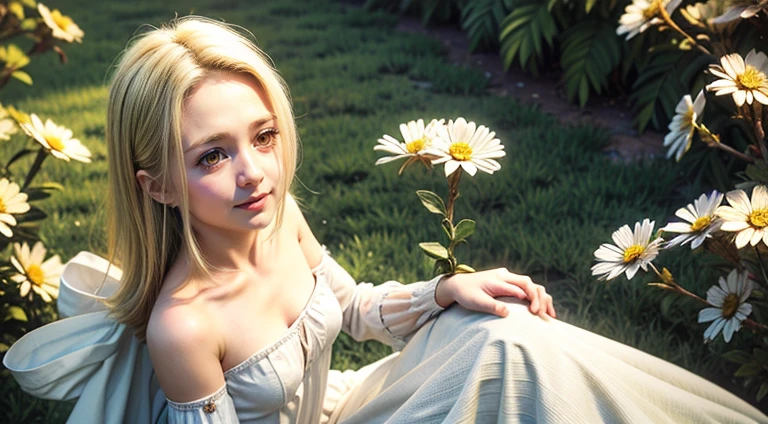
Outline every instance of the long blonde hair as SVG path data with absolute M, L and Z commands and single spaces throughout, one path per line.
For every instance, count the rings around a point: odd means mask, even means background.
M 137 37 L 123 54 L 113 76 L 110 88 L 106 131 L 109 163 L 108 236 L 110 260 L 124 269 L 120 288 L 107 302 L 115 319 L 131 328 L 140 340 L 145 340 L 147 323 L 168 269 L 184 247 L 193 273 L 206 274 L 206 262 L 196 241 L 190 224 L 185 173 L 171 176 L 170 169 L 184 170 L 181 152 L 181 126 L 183 102 L 192 90 L 209 72 L 220 71 L 251 75 L 264 90 L 275 115 L 281 136 L 280 161 L 283 183 L 277 188 L 279 201 L 275 229 L 282 223 L 285 198 L 296 170 L 297 136 L 287 87 L 264 53 L 247 38 L 228 25 L 205 18 L 192 16 L 178 19 L 163 27 L 154 29 Z M 137 170 L 146 170 L 161 187 L 179 193 L 177 209 L 154 200 L 141 188 L 136 178 Z

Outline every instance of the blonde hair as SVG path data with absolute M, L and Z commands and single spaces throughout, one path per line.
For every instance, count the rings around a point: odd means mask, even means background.
M 280 163 L 283 183 L 277 189 L 280 202 L 277 209 L 275 228 L 279 227 L 282 221 L 285 199 L 295 172 L 298 140 L 287 87 L 264 53 L 231 26 L 205 18 L 192 16 L 181 18 L 139 36 L 124 53 L 118 64 L 110 86 L 106 132 L 109 164 L 108 239 L 110 260 L 124 269 L 120 288 L 107 302 L 113 317 L 133 330 L 140 340 L 145 340 L 147 323 L 168 269 L 184 247 L 193 275 L 208 275 L 206 262 L 194 236 L 189 217 L 186 176 L 183 171 L 174 177 L 169 170 L 184 170 L 181 151 L 181 125 L 184 100 L 199 82 L 212 72 L 223 71 L 252 76 L 265 93 L 275 115 L 280 135 Z M 154 200 L 141 188 L 136 178 L 137 170 L 146 170 L 164 190 L 172 188 L 177 195 L 178 210 Z

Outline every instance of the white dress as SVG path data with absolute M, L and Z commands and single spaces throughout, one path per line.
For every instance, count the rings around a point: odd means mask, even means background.
M 225 373 L 225 385 L 216 392 L 195 402 L 176 403 L 166 400 L 154 377 L 145 345 L 138 342 L 123 326 L 108 319 L 103 309 L 97 298 L 109 295 L 120 276 L 114 274 L 106 287 L 101 287 L 106 262 L 92 255 L 80 254 L 69 263 L 63 276 L 59 307 L 63 316 L 79 315 L 44 326 L 16 342 L 3 360 L 24 389 L 37 396 L 62 400 L 80 397 L 69 422 L 299 423 L 437 423 L 441 422 L 516 423 L 522 422 L 561 423 L 768 422 L 765 415 L 736 396 L 686 370 L 632 348 L 553 319 L 544 320 L 529 313 L 525 302 L 509 299 L 510 316 L 502 318 L 471 312 L 455 305 L 444 312 L 434 301 L 434 288 L 438 279 L 406 285 L 391 281 L 381 285 L 358 284 L 327 254 L 315 270 L 316 286 L 304 310 L 281 339 Z M 341 329 L 358 339 L 377 339 L 403 350 L 354 372 L 329 370 L 332 343 Z

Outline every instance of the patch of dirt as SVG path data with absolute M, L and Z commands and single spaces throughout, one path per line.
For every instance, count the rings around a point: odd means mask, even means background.
M 489 91 L 498 95 L 511 96 L 523 103 L 538 103 L 542 110 L 555 116 L 563 123 L 589 122 L 608 129 L 612 136 L 611 142 L 605 150 L 605 154 L 619 161 L 630 161 L 664 154 L 663 139 L 664 135 L 650 129 L 641 134 L 632 125 L 633 114 L 627 105 L 618 103 L 614 99 L 593 97 L 584 108 L 568 103 L 558 80 L 559 75 L 545 75 L 538 79 L 526 74 L 520 69 L 513 68 L 505 72 L 502 60 L 497 53 L 470 53 L 468 37 L 459 29 L 451 26 L 423 27 L 419 19 L 412 17 L 402 16 L 397 27 L 399 31 L 428 35 L 440 41 L 447 49 L 450 61 L 455 64 L 465 64 L 480 68 L 490 80 Z

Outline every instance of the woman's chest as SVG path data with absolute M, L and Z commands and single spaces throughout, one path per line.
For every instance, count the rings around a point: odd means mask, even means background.
M 325 387 L 324 379 L 328 372 L 332 344 L 340 331 L 342 323 L 342 311 L 330 287 L 323 280 L 318 280 L 317 285 L 310 298 L 309 302 L 296 319 L 277 339 L 226 371 L 224 375 L 227 382 L 228 391 L 235 401 L 239 416 L 243 413 L 256 417 L 268 416 L 288 404 L 309 396 L 320 396 Z

